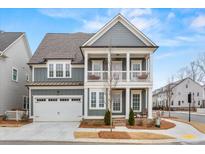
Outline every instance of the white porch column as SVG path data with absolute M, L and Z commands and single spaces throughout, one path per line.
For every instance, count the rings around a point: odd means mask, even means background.
M 148 89 L 146 87 L 145 91 L 145 95 L 146 97 L 145 98 L 146 106 L 145 106 L 147 111 L 148 107 Z
M 126 119 L 129 119 L 130 105 L 130 88 L 126 88 Z
M 88 115 L 88 112 L 87 114 L 88 110 L 88 88 L 84 88 L 84 117 L 85 119 Z
M 111 66 L 111 54 L 112 53 L 108 52 L 108 80 L 110 80 L 110 76 Z
M 126 62 L 127 70 L 126 68 L 127 72 L 127 77 L 126 75 L 127 79 L 127 82 L 131 81 L 130 80 L 130 53 L 127 53 L 126 56 Z
M 148 119 L 152 119 L 152 88 L 149 88 L 148 91 Z
M 88 76 L 88 71 L 87 73 L 88 69 L 88 53 L 85 52 L 84 59 L 85 66 L 84 67 L 84 81 L 86 84 Z

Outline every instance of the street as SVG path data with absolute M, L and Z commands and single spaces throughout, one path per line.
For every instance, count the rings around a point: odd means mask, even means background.
M 171 111 L 171 116 L 173 117 L 177 117 L 183 119 L 188 120 L 188 116 L 189 116 L 188 112 L 186 113 L 181 113 L 173 111 Z M 201 115 L 191 114 L 191 120 L 194 121 L 198 122 L 205 123 L 205 115 Z M 167 116 L 168 116 L 168 112 L 165 112 L 164 115 Z

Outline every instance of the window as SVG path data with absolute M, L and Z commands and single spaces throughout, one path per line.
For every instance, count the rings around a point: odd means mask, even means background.
M 70 77 L 70 64 L 66 64 L 66 77 Z
M 67 98 L 61 98 L 60 101 L 63 102 L 69 102 L 69 99 Z
M 99 107 L 105 108 L 104 107 L 104 92 L 99 92 Z
M 185 101 L 182 101 L 182 105 L 184 102 Z
M 91 106 L 92 108 L 96 108 L 96 92 L 91 92 Z
M 63 64 L 56 64 L 56 77 L 63 77 Z
M 135 111 L 139 111 L 140 109 L 140 94 L 133 94 L 133 110 Z
M 188 88 L 188 85 L 186 83 L 186 88 Z
M 71 76 L 71 66 L 70 62 L 66 62 L 68 61 L 64 62 L 49 62 L 48 67 L 48 78 L 70 78 Z
M 29 101 L 27 96 L 23 96 L 23 109 L 25 110 L 29 110 Z
M 54 66 L 53 68 L 54 64 L 49 64 L 49 77 L 54 77 Z
M 90 93 L 90 109 L 105 109 L 106 105 L 105 107 L 105 92 L 103 90 L 95 89 L 96 90 L 92 89 Z
M 200 106 L 200 101 L 198 101 L 198 105 Z
M 171 103 L 172 107 L 174 104 L 173 100 Z
M 179 102 L 178 100 L 178 106 L 182 105 L 181 104 L 180 100 Z
M 141 91 L 137 90 L 133 90 L 132 92 L 131 99 L 131 106 L 134 112 L 135 111 L 136 113 L 136 111 L 139 112 L 141 111 Z M 160 105 L 161 104 L 165 101 L 160 101 Z
M 18 80 L 18 70 L 17 69 L 13 67 L 12 70 L 12 80 L 17 82 Z
M 199 92 L 198 91 L 197 96 L 199 96 Z
M 48 101 L 51 102 L 57 102 L 57 98 L 49 98 Z

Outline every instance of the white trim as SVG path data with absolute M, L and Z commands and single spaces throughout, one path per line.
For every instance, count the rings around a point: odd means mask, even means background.
M 31 101 L 32 103 L 31 99 L 32 97 L 31 92 L 31 88 L 29 88 L 29 117 L 31 118 L 32 117 L 31 114 Z
M 139 110 L 132 110 L 135 112 L 141 112 L 142 108 L 142 91 L 140 90 L 131 90 L 131 108 L 133 109 L 133 94 L 139 94 L 140 96 L 140 109 Z
M 72 68 L 84 68 L 84 64 L 74 64 L 70 63 L 72 64 Z
M 12 67 L 12 81 L 18 82 L 18 69 L 16 67 Z M 17 71 L 17 75 L 15 76 L 17 76 L 15 81 L 13 78 L 13 70 L 16 70 Z
M 72 68 L 71 61 L 69 60 L 49 60 L 47 63 L 47 78 L 53 78 L 51 79 L 60 78 L 72 78 Z M 56 65 L 58 64 L 62 64 L 63 66 L 63 76 L 61 77 L 57 77 L 56 74 Z M 69 73 L 70 71 L 70 76 L 66 77 L 66 64 L 69 64 L 70 68 Z M 49 65 L 52 64 L 53 66 L 53 77 L 50 77 L 49 70 Z
M 22 108 L 25 110 L 29 110 L 29 109 L 28 106 L 29 108 L 29 103 L 28 98 L 30 98 L 26 95 L 24 95 L 22 96 L 23 100 L 23 103 Z M 26 108 L 24 108 L 24 98 L 26 98 Z
M 112 93 L 112 95 L 115 94 L 120 94 L 120 110 L 119 111 L 115 111 L 114 112 L 113 107 L 114 106 L 112 101 L 112 112 L 115 113 L 121 113 L 122 111 L 122 90 L 113 90 Z M 114 96 L 112 96 L 112 97 L 113 97 Z M 112 99 L 113 101 L 113 98 Z
M 89 92 L 89 109 L 92 110 L 102 110 L 106 109 L 106 90 L 104 89 L 90 89 Z M 104 107 L 100 107 L 99 104 L 99 93 L 102 92 L 104 93 L 104 98 L 105 104 L 104 102 Z M 96 93 L 96 107 L 92 107 L 91 104 L 91 93 L 94 92 Z
M 88 45 L 87 46 L 91 45 L 104 34 L 112 27 L 118 22 L 120 22 L 127 28 L 142 41 L 147 45 L 157 46 L 148 38 L 132 24 L 125 18 L 120 14 L 119 14 L 116 16 L 106 24 L 94 35 L 87 41 L 82 45 L 84 46 Z
M 32 86 L 34 87 L 29 87 L 29 89 L 47 89 L 45 90 L 54 89 L 84 89 L 84 86 Z
M 126 106 L 125 104 L 126 108 L 126 111 L 125 116 L 126 114 L 126 119 L 129 119 L 130 105 L 130 88 L 126 88 L 126 102 L 125 100 Z
M 86 119 L 103 119 L 105 117 L 103 116 L 85 116 L 84 114 L 83 118 Z M 126 117 L 123 115 L 112 115 L 113 118 Z
M 82 100 L 82 95 L 33 95 L 33 98 L 36 98 L 34 99 L 39 98 L 70 98 L 77 97 L 81 98 L 81 102 Z

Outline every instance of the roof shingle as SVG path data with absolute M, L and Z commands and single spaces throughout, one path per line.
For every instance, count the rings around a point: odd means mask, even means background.
M 3 51 L 17 39 L 24 33 L 22 32 L 0 32 L 0 51 Z
M 30 60 L 29 63 L 32 64 L 44 63 L 46 59 L 73 59 L 72 63 L 83 63 L 83 58 L 82 54 L 80 50 L 80 46 L 86 41 L 94 34 L 92 33 L 48 33 L 40 44 L 36 51 Z

